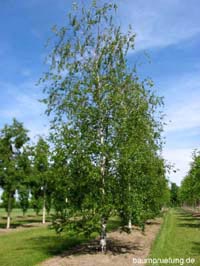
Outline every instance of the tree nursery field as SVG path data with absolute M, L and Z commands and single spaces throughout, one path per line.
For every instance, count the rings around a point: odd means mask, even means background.
M 165 212 L 164 216 L 150 221 L 146 226 L 144 235 L 139 228 L 135 227 L 130 234 L 118 232 L 119 219 L 115 218 L 111 219 L 108 224 L 108 231 L 109 247 L 107 252 L 102 254 L 98 245 L 98 232 L 94 233 L 92 237 L 77 236 L 76 231 L 68 231 L 57 235 L 54 230 L 50 230 L 48 227 L 41 224 L 41 216 L 35 216 L 34 223 L 30 223 L 29 216 L 34 217 L 32 209 L 29 215 L 22 220 L 30 226 L 23 227 L 19 222 L 17 217 L 21 218 L 19 210 L 14 210 L 16 222 L 19 227 L 8 230 L 0 230 L 0 261 L 1 265 L 10 266 L 16 265 L 22 266 L 47 265 L 51 266 L 58 265 L 94 265 L 94 261 L 96 266 L 103 265 L 139 265 L 133 261 L 140 258 L 140 265 L 152 265 L 144 260 L 153 259 L 170 259 L 175 262 L 171 265 L 200 265 L 200 244 L 199 240 L 200 234 L 200 214 L 189 212 L 179 208 L 175 209 L 171 209 Z M 164 263 L 159 263 L 154 261 L 154 265 L 164 265 Z M 35 219 L 38 223 L 36 227 Z M 190 263 L 185 261 L 190 259 Z
M 48 10 L 39 7 L 37 12 L 43 12 L 40 18 L 35 14 L 36 22 L 40 25 L 27 28 L 24 20 L 23 27 L 10 30 L 7 35 L 14 38 L 13 44 L 2 48 L 0 43 L 0 58 L 7 50 L 21 47 L 21 51 L 13 54 L 11 58 L 21 58 L 21 52 L 27 51 L 21 67 L 17 67 L 17 59 L 9 69 L 15 69 L 15 85 L 9 85 L 11 74 L 6 82 L 0 81 L 2 95 L 10 95 L 7 104 L 0 97 L 0 105 L 3 109 L 6 104 L 13 105 L 15 110 L 0 110 L 0 266 L 99 266 L 180 265 L 193 265 L 200 266 L 200 208 L 200 152 L 197 148 L 193 151 L 187 173 L 182 178 L 182 182 L 169 178 L 181 170 L 165 157 L 170 155 L 179 163 L 188 159 L 188 147 L 181 150 L 173 143 L 170 149 L 165 150 L 166 134 L 170 137 L 183 124 L 189 127 L 198 121 L 199 116 L 184 124 L 182 112 L 184 107 L 177 111 L 177 125 L 168 126 L 164 97 L 153 81 L 143 69 L 143 56 L 148 62 L 148 57 L 144 48 L 146 38 L 136 34 L 132 25 L 127 26 L 128 16 L 124 19 L 126 23 L 122 25 L 122 21 L 118 15 L 119 9 L 127 8 L 126 4 L 122 5 L 122 1 L 91 0 L 83 1 L 22 0 L 15 6 L 17 1 L 0 1 L 0 13 L 2 5 L 11 14 L 7 24 L 23 21 L 26 11 L 34 9 L 35 5 L 46 5 Z M 61 13 L 64 3 L 69 7 L 64 19 L 58 16 L 53 27 L 44 52 L 36 56 L 29 47 L 40 49 L 45 37 L 38 31 L 43 29 L 44 21 L 55 18 L 52 7 L 57 6 Z M 16 42 L 21 31 L 25 34 L 31 34 L 33 39 Z M 46 55 L 45 65 L 41 73 L 35 64 Z M 138 15 L 142 6 L 151 8 L 150 1 L 140 0 Z M 153 29 L 149 29 L 147 39 L 154 42 Z M 176 94 L 174 87 L 166 101 L 168 104 Z M 144 14 L 151 14 L 151 21 L 157 18 L 153 10 Z M 34 71 L 30 71 L 24 64 L 34 64 Z M 178 38 L 170 27 L 169 37 Z M 164 46 L 163 41 L 156 41 L 156 47 Z M 45 120 L 39 121 L 41 116 L 38 110 L 42 110 Z M 176 136 L 176 141 L 187 138 L 184 131 L 184 137 Z M 149 23 L 141 24 L 141 28 L 145 30 Z M 199 110 L 199 102 L 191 108 Z M 192 135 L 200 129 L 198 124 Z M 21 80 L 26 78 L 30 77 L 28 83 Z M 163 58 L 161 50 L 157 58 Z M 14 96 L 16 103 L 10 104 Z M 22 109 L 14 106 L 18 102 Z M 180 104 L 178 99 L 173 108 Z M 160 76 L 162 71 L 158 61 Z M 182 163 L 183 170 L 188 168 Z M 32 14 L 27 21 L 32 21 Z M 155 23 L 154 28 L 158 27 L 159 23 Z M 175 69 L 175 64 L 169 68 Z M 184 77 L 181 84 L 185 84 Z M 165 10 L 164 5 L 160 10 Z

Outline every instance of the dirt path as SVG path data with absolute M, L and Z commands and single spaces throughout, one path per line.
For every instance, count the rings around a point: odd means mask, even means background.
M 142 259 L 146 258 L 150 251 L 151 246 L 159 230 L 162 220 L 161 218 L 158 218 L 146 226 L 145 234 L 142 234 L 136 227 L 131 234 L 121 233 L 118 231 L 113 232 L 108 234 L 108 244 L 107 248 L 108 250 L 106 254 L 102 254 L 98 249 L 99 241 L 95 240 L 89 243 L 83 244 L 72 249 L 68 251 L 61 256 L 58 256 L 47 260 L 39 265 L 44 266 L 143 266 L 143 264 L 139 264 L 133 263 L 133 258 Z

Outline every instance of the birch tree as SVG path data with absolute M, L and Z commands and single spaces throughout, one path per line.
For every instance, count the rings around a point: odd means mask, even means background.
M 130 68 L 127 61 L 128 53 L 134 49 L 135 36 L 130 26 L 127 33 L 123 33 L 120 26 L 116 24 L 115 17 L 117 6 L 112 4 L 97 5 L 96 1 L 92 1 L 92 5 L 88 9 L 74 4 L 74 11 L 69 14 L 67 25 L 60 28 L 54 27 L 55 37 L 51 54 L 48 59 L 50 63 L 50 68 L 41 80 L 44 84 L 44 93 L 46 97 L 43 101 L 47 106 L 46 113 L 52 117 L 52 138 L 55 146 L 61 151 L 66 171 L 65 177 L 68 184 L 68 191 L 64 190 L 69 205 L 74 210 L 73 216 L 77 214 L 80 218 L 75 222 L 79 229 L 88 232 L 99 230 L 101 237 L 101 243 L 106 242 L 106 227 L 109 217 L 119 212 L 127 215 L 121 215 L 124 221 L 131 223 L 133 215 L 131 206 L 134 198 L 139 202 L 134 193 L 137 189 L 134 184 L 133 177 L 139 175 L 147 157 L 151 154 L 155 158 L 159 149 L 160 125 L 154 118 L 155 110 L 160 103 L 160 99 L 154 95 L 151 89 L 152 81 L 140 82 L 135 68 Z M 122 194 L 127 195 L 123 204 L 119 208 L 119 200 Z M 144 157 L 145 149 L 150 152 Z M 128 206 L 129 211 L 125 210 Z

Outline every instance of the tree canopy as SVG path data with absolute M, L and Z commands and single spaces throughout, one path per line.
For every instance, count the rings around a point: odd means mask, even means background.
M 69 14 L 67 25 L 60 28 L 54 27 L 55 36 L 52 52 L 47 61 L 51 63 L 49 69 L 41 81 L 45 83 L 44 93 L 46 97 L 43 101 L 47 106 L 46 113 L 52 117 L 52 139 L 55 149 L 55 169 L 59 170 L 59 177 L 57 185 L 60 191 L 61 201 L 60 215 L 65 217 L 63 221 L 78 225 L 77 230 L 88 232 L 100 230 L 103 238 L 107 219 L 111 216 L 117 214 L 122 218 L 122 226 L 133 221 L 143 226 L 147 219 L 156 215 L 162 206 L 167 184 L 165 176 L 165 163 L 161 156 L 162 140 L 161 136 L 162 126 L 162 116 L 159 116 L 158 108 L 162 105 L 162 99 L 154 93 L 152 81 L 147 79 L 140 81 L 135 67 L 131 68 L 128 64 L 127 59 L 129 52 L 134 49 L 135 35 L 130 27 L 127 33 L 123 33 L 120 26 L 115 24 L 116 5 L 106 3 L 99 6 L 95 0 L 89 8 L 74 6 L 74 11 Z M 71 216 L 80 218 L 75 223 L 71 221 Z M 58 204 L 58 197 L 55 198 Z

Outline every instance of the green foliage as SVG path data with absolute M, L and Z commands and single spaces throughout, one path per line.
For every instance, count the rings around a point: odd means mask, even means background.
M 32 147 L 28 146 L 27 146 L 23 148 L 23 150 L 20 155 L 19 161 L 18 163 L 19 167 L 23 169 L 20 174 L 21 174 L 21 181 L 17 189 L 19 197 L 19 207 L 22 209 L 24 216 L 27 211 L 29 207 L 30 191 L 30 179 L 32 172 L 32 166 L 31 168 L 32 160 Z
M 23 212 L 23 214 L 24 216 L 27 211 L 29 207 L 29 188 L 28 190 L 27 186 L 22 186 L 22 184 L 18 190 L 19 196 L 19 205 Z
M 175 207 L 179 206 L 179 187 L 174 183 L 172 183 L 171 186 L 170 194 L 170 198 L 171 206 Z
M 11 201 L 10 211 L 13 207 L 14 209 L 15 201 L 15 194 L 13 191 L 12 194 L 8 195 L 10 194 L 5 190 L 5 192 L 4 190 L 1 197 L 2 203 L 2 205 L 0 206 L 4 207 L 7 212 L 8 212 L 8 205 L 9 199 L 10 197 Z
M 36 194 L 35 190 L 34 192 L 32 191 L 33 194 L 31 200 L 30 205 L 34 210 L 37 216 L 39 214 L 42 208 L 42 202 L 43 204 L 42 200 L 42 197 L 38 197 L 38 193 Z
M 10 217 L 10 213 L 13 206 L 13 198 L 16 191 L 24 181 L 24 177 L 26 174 L 28 166 L 27 160 L 25 160 L 25 150 L 24 146 L 29 139 L 27 135 L 28 130 L 24 129 L 23 124 L 19 122 L 14 118 L 12 125 L 5 125 L 3 129 L 1 129 L 0 134 L 0 184 L 4 191 L 4 195 L 3 200 L 5 200 L 4 205 L 7 204 L 6 208 L 8 213 L 8 218 Z M 9 220 L 7 223 L 7 227 L 9 227 Z
M 31 196 L 32 206 L 36 212 L 38 214 L 40 210 L 44 207 L 48 206 L 48 209 L 51 208 L 51 200 L 52 186 L 50 170 L 50 155 L 49 146 L 47 142 L 41 137 L 38 140 L 37 144 L 33 148 L 33 161 L 32 172 L 30 180 Z M 47 200 L 49 201 L 47 204 Z
M 1 186 L 2 186 L 4 190 L 8 190 L 15 191 L 17 187 L 20 182 L 21 175 L 21 171 L 23 171 L 23 165 L 20 164 L 21 160 L 21 152 L 24 144 L 29 140 L 27 136 L 27 130 L 23 128 L 23 124 L 14 119 L 13 124 L 9 126 L 5 125 L 3 129 L 1 129 L 0 136 L 0 159 L 1 163 L 0 164 Z
M 90 8 L 74 6 L 74 12 L 69 14 L 68 25 L 60 28 L 54 27 L 55 38 L 51 54 L 47 60 L 51 62 L 49 70 L 41 80 L 45 85 L 44 91 L 46 97 L 43 101 L 47 106 L 46 112 L 53 118 L 51 127 L 52 131 L 51 138 L 54 148 L 52 159 L 52 179 L 54 183 L 53 201 L 56 211 L 54 219 L 54 224 L 57 231 L 62 230 L 67 223 L 86 234 L 96 230 L 100 231 L 102 221 L 106 222 L 111 215 L 119 214 L 124 226 L 130 219 L 144 227 L 146 220 L 158 214 L 166 199 L 167 183 L 165 176 L 165 164 L 160 153 L 162 145 L 161 133 L 162 129 L 162 116 L 157 110 L 162 104 L 162 99 L 156 96 L 152 88 L 153 84 L 151 80 L 140 81 L 135 68 L 131 70 L 127 64 L 127 54 L 134 49 L 135 35 L 130 28 L 126 35 L 114 21 L 115 17 L 116 5 L 106 3 L 100 6 L 94 0 Z M 77 219 L 75 223 L 72 219 Z
M 193 159 L 191 164 L 190 169 L 187 175 L 183 180 L 180 188 L 179 195 L 181 203 L 190 206 L 194 206 L 194 207 L 198 205 L 200 201 L 200 152 L 196 150 L 195 150 L 192 155 L 192 159 Z

